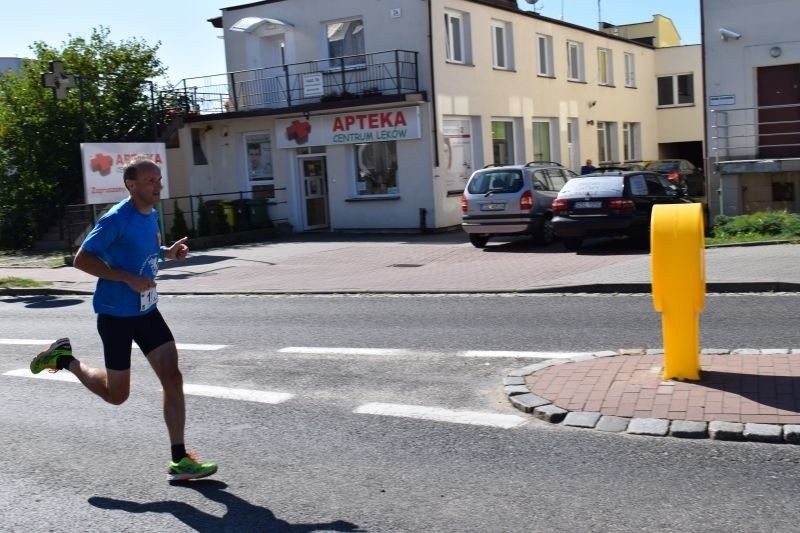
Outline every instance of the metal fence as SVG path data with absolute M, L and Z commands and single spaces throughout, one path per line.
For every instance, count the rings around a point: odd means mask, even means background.
M 241 191 L 191 196 L 179 196 L 161 200 L 156 208 L 160 215 L 162 242 L 168 243 L 184 236 L 201 237 L 269 228 L 288 220 L 284 218 L 277 218 L 271 215 L 275 206 L 286 203 L 285 188 L 275 188 L 272 197 L 253 198 L 253 192 Z M 97 220 L 115 204 L 77 204 L 68 206 L 62 229 L 68 243 L 73 250 L 78 248 Z
M 337 100 L 347 100 L 384 95 L 398 95 L 419 92 L 418 52 L 405 50 L 391 50 L 374 53 L 354 55 L 199 77 L 184 79 L 168 90 L 161 92 L 161 104 L 166 114 L 212 114 L 260 109 L 277 109 Z

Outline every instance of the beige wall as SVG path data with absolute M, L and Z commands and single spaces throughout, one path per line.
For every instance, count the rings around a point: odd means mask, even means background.
M 673 75 L 693 73 L 694 106 L 662 108 L 658 110 L 658 142 L 665 143 L 703 140 L 704 131 L 703 112 L 702 48 L 701 44 L 655 49 L 655 76 Z
M 590 31 L 583 31 L 537 18 L 500 11 L 462 0 L 434 0 L 434 21 L 442 20 L 445 7 L 470 13 L 473 61 L 471 65 L 446 64 L 444 45 L 445 37 L 443 24 L 433 23 L 433 36 L 437 113 L 443 115 L 480 116 L 483 131 L 482 150 L 487 159 L 477 164 L 491 162 L 492 150 L 490 132 L 491 117 L 517 118 L 521 126 L 523 153 L 517 154 L 517 163 L 533 160 L 531 122 L 534 117 L 552 117 L 558 119 L 560 138 L 559 160 L 568 166 L 566 123 L 569 118 L 577 118 L 579 150 L 577 162 L 589 158 L 597 160 L 597 126 L 587 124 L 588 120 L 614 122 L 619 125 L 616 145 L 621 147 L 622 122 L 641 122 L 643 158 L 655 158 L 657 153 L 654 64 L 653 49 Z M 514 71 L 493 70 L 490 24 L 493 18 L 511 22 L 514 42 Z M 536 33 L 551 35 L 553 44 L 554 78 L 537 76 Z M 583 43 L 585 83 L 567 82 L 567 39 Z M 612 49 L 614 87 L 599 85 L 597 75 L 597 47 Z M 624 52 L 634 53 L 636 65 L 636 88 L 624 87 Z

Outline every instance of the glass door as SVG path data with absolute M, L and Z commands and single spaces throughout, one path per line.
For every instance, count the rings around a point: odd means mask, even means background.
M 300 159 L 301 178 L 303 185 L 305 205 L 305 229 L 318 229 L 328 227 L 329 223 L 327 188 L 325 157 L 310 157 Z

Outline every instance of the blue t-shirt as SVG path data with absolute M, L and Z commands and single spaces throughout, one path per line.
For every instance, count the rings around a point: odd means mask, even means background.
M 152 279 L 157 276 L 160 251 L 160 236 L 157 210 L 153 209 L 148 215 L 143 215 L 135 208 L 129 198 L 118 203 L 100 218 L 82 244 L 82 248 L 104 261 L 109 267 L 120 269 Z M 155 309 L 155 303 L 142 311 L 142 296 L 133 290 L 124 282 L 98 279 L 93 301 L 95 313 L 125 317 L 142 315 Z

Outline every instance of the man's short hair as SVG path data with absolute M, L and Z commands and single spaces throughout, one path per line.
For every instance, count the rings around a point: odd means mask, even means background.
M 142 154 L 138 154 L 131 159 L 125 167 L 123 173 L 123 181 L 127 189 L 127 180 L 136 180 L 138 176 L 138 171 L 140 167 L 151 165 L 158 167 L 150 158 Z

